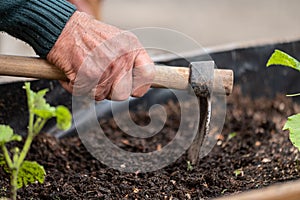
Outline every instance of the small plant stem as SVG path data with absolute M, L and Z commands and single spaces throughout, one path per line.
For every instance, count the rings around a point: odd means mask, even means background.
M 29 111 L 29 121 L 28 134 L 26 140 L 18 158 L 16 162 L 15 160 L 16 163 L 14 163 L 14 168 L 12 169 L 11 182 L 11 198 L 12 200 L 16 200 L 17 194 L 17 179 L 19 170 L 29 150 L 34 137 L 33 128 L 34 114 L 31 114 L 33 113 Z
M 15 166 L 15 163 L 13 163 L 8 153 L 8 151 L 5 145 L 2 145 L 2 150 L 4 154 L 6 161 L 6 162 L 8 166 L 11 171 L 11 189 L 10 194 L 11 192 L 11 198 L 12 200 L 16 200 L 17 194 L 17 182 L 18 172 L 19 168 Z
M 17 185 L 18 170 L 19 169 L 15 168 L 12 170 L 11 179 L 11 198 L 12 200 L 16 200 L 17 198 L 17 188 L 18 190 Z
M 16 164 L 17 168 L 19 168 L 23 162 L 29 150 L 34 137 L 34 113 L 32 112 L 33 106 L 33 99 L 32 99 L 30 94 L 30 90 L 26 90 L 29 115 L 28 133 L 26 140 L 21 152 L 17 163 Z
M 47 121 L 48 120 L 44 119 L 36 126 L 34 126 L 34 131 L 33 129 L 34 135 L 34 137 L 39 134 L 42 129 L 43 128 Z
M 29 109 L 29 119 L 28 134 L 25 142 L 21 152 L 17 163 L 16 162 L 16 167 L 19 168 L 23 162 L 29 150 L 34 137 L 33 127 L 34 119 L 34 115 L 31 111 L 31 109 Z
M 2 145 L 2 150 L 4 154 L 5 159 L 9 169 L 11 170 L 11 192 L 10 190 L 11 195 L 12 196 L 10 196 L 12 200 L 16 200 L 17 194 L 17 184 L 18 170 L 19 168 L 15 166 L 15 163 L 13 163 L 8 153 L 8 151 L 5 145 Z
M 19 156 L 18 160 L 16 164 L 16 167 L 19 168 L 23 162 L 30 148 L 31 144 L 33 140 L 33 133 L 29 134 L 28 135 L 25 142 L 21 152 Z
M 5 145 L 0 146 L 2 147 L 2 151 L 4 155 L 6 162 L 9 168 L 9 169 L 13 169 L 14 165 L 13 167 L 13 163 L 10 157 L 7 149 Z

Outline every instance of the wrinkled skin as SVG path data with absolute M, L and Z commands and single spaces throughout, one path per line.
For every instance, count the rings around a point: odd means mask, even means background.
M 152 61 L 140 43 L 136 36 L 129 32 L 123 31 L 115 27 L 103 23 L 94 19 L 89 15 L 82 12 L 76 11 L 69 20 L 54 46 L 48 54 L 47 59 L 59 68 L 65 73 L 69 80 L 68 82 L 62 82 L 62 86 L 67 90 L 75 95 L 90 95 L 96 100 L 110 99 L 113 100 L 124 100 L 131 96 L 140 97 L 144 95 L 149 88 L 154 77 L 154 66 Z

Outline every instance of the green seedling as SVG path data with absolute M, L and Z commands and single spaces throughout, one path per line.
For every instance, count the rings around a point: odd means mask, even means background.
M 236 169 L 238 170 L 234 170 L 234 172 L 232 173 L 234 173 L 236 177 L 240 175 L 243 176 L 244 174 L 243 170 L 241 169 Z
M 44 183 L 46 173 L 43 166 L 34 161 L 29 161 L 25 160 L 33 140 L 40 132 L 46 123 L 51 118 L 56 118 L 57 128 L 65 130 L 71 126 L 71 113 L 66 107 L 62 106 L 52 107 L 46 101 L 44 97 L 48 90 L 46 89 L 37 92 L 33 92 L 30 88 L 30 83 L 25 83 L 24 88 L 26 91 L 29 114 L 28 131 L 26 139 L 22 148 L 12 147 L 9 152 L 7 144 L 14 141 L 18 142 L 22 141 L 22 137 L 14 133 L 11 127 L 4 125 L 0 125 L 0 147 L 2 151 L 0 155 L 0 164 L 7 173 L 10 174 L 10 187 L 11 195 L 9 199 L 16 200 L 17 196 L 17 190 L 31 183 L 37 183 L 35 182 Z
M 193 169 L 193 167 L 190 161 L 187 161 L 187 171 L 192 171 Z
M 296 59 L 286 53 L 279 50 L 275 50 L 275 51 L 270 58 L 267 63 L 267 67 L 268 67 L 272 65 L 280 65 L 292 68 L 300 72 L 300 62 Z M 300 113 L 289 117 L 283 128 L 283 130 L 289 130 L 290 134 L 289 137 L 294 146 L 300 150 Z M 286 95 L 291 97 L 300 96 L 300 93 L 296 94 L 294 94 Z
M 228 191 L 228 189 L 223 189 L 221 192 L 221 194 L 225 194 L 226 191 Z
M 233 132 L 229 134 L 227 138 L 227 142 L 228 141 L 232 139 L 237 136 L 237 133 L 235 132 Z

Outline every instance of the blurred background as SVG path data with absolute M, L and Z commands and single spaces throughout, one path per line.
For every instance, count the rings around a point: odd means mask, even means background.
M 242 41 L 248 41 L 268 39 L 280 39 L 300 37 L 300 28 L 299 24 L 300 14 L 299 10 L 300 4 L 300 0 L 229 0 L 161 0 L 103 0 L 99 8 L 101 13 L 101 20 L 107 23 L 114 25 L 123 29 L 131 29 L 141 27 L 162 27 L 176 30 L 189 36 L 205 47 L 221 45 L 230 43 L 238 43 Z M 0 53 L 4 54 L 25 55 L 35 55 L 31 48 L 19 41 L 4 34 L 0 34 Z

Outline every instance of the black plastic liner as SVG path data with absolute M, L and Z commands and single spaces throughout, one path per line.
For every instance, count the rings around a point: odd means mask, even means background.
M 300 92 L 300 73 L 292 69 L 284 67 L 276 67 L 266 68 L 267 60 L 275 49 L 280 49 L 300 59 L 300 41 L 294 41 L 292 42 L 280 43 L 244 48 L 233 49 L 229 50 L 210 53 L 211 58 L 214 60 L 218 68 L 233 69 L 235 76 L 235 84 L 240 85 L 244 94 L 255 98 L 263 96 L 273 98 L 278 92 L 283 94 Z M 12 126 L 16 133 L 24 134 L 26 131 L 28 116 L 25 90 L 21 87 L 25 84 L 22 82 L 4 84 L 0 86 L 1 95 L 0 96 L 0 123 L 8 124 Z M 57 81 L 40 80 L 32 82 L 32 89 L 37 90 L 45 88 L 50 88 L 46 97 L 49 103 L 53 105 L 65 105 L 71 108 L 72 100 L 71 95 L 64 90 Z M 169 90 L 159 89 L 153 89 L 140 99 L 132 99 L 130 105 L 130 109 L 135 109 L 138 105 L 140 108 L 142 104 L 146 110 L 153 104 L 162 103 L 175 96 Z M 178 66 L 188 66 L 190 61 L 207 60 L 207 55 L 196 55 L 186 59 L 182 58 L 168 60 L 160 63 L 162 64 Z M 56 130 L 54 122 L 50 121 L 46 126 L 44 131 L 54 134 L 58 138 L 76 134 L 76 128 L 72 127 L 69 131 L 63 132 Z M 111 107 L 109 101 L 103 101 L 97 105 L 97 114 L 99 118 L 111 117 Z M 85 112 L 72 113 L 83 117 L 82 126 L 89 117 Z M 296 102 L 300 102 L 300 98 L 296 97 L 292 99 Z
M 300 73 L 292 69 L 285 67 L 271 67 L 267 68 L 266 65 L 268 59 L 275 49 L 279 49 L 288 53 L 294 57 L 300 59 L 300 41 L 293 42 L 290 42 L 278 44 L 273 44 L 255 47 L 236 49 L 209 54 L 215 62 L 218 68 L 222 69 L 231 69 L 234 71 L 235 83 L 241 86 L 245 95 L 248 95 L 254 98 L 262 96 L 273 97 L 278 93 L 295 93 L 300 92 Z M 176 59 L 169 61 L 163 63 L 167 65 L 178 65 L 189 66 L 185 59 Z M 196 56 L 186 59 L 190 61 L 194 61 L 203 60 L 203 56 Z M 300 102 L 300 98 L 294 98 L 294 100 Z

